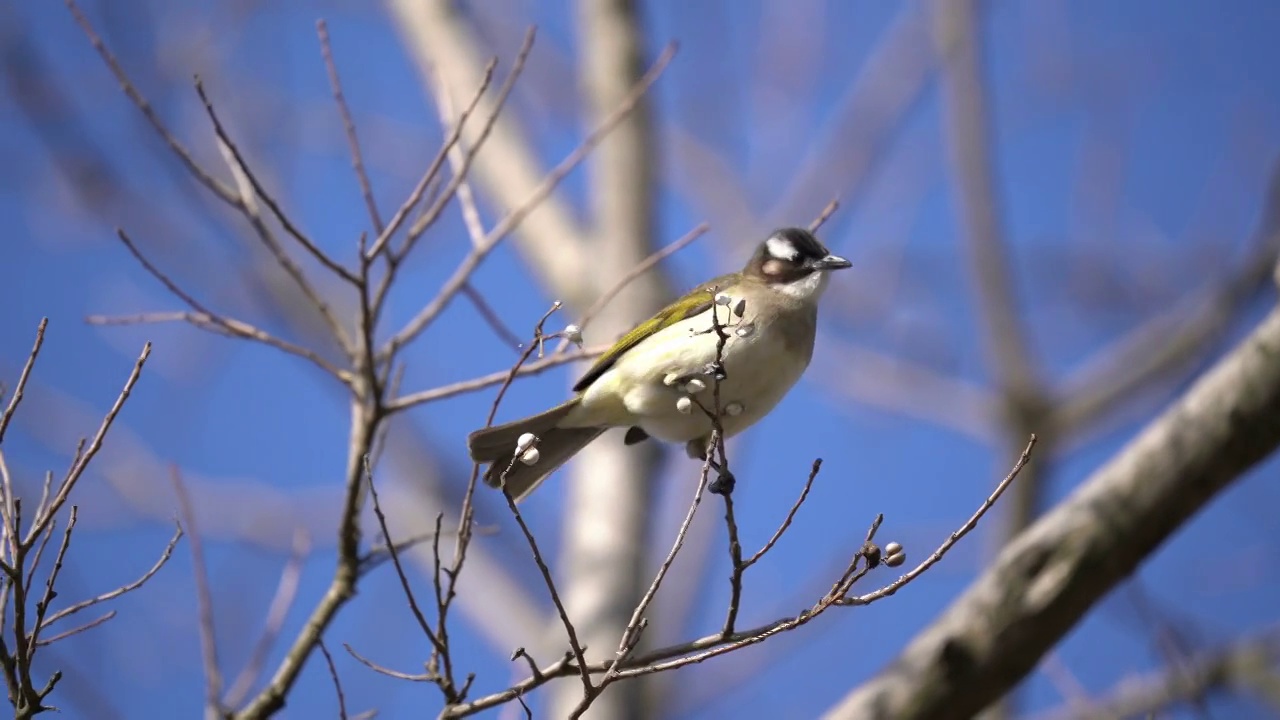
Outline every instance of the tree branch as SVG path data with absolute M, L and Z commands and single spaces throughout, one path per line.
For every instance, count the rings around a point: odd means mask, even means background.
M 1094 604 L 1128 575 L 1188 518 L 1280 444 L 1280 343 L 1280 310 L 1273 310 L 1247 339 L 1190 388 L 1188 392 L 1070 496 L 1006 546 L 994 563 L 932 626 L 921 632 L 888 669 L 846 697 L 825 716 L 832 720 L 887 716 L 909 720 L 965 716 L 978 712 L 1015 685 Z

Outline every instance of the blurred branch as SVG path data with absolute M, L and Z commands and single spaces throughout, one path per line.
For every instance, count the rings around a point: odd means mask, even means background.
M 222 701 L 223 679 L 218 660 L 212 599 L 207 568 L 204 559 L 203 548 L 192 505 L 180 472 L 176 466 L 171 466 L 170 476 L 183 522 L 190 534 L 189 544 L 196 591 L 196 603 L 199 620 L 198 626 L 205 685 L 205 699 L 204 714 L 206 720 L 218 720 L 227 714 Z
M 960 235 L 964 238 L 972 289 L 977 299 L 987 373 L 998 390 L 1003 452 L 1012 453 L 1025 435 L 1036 433 L 1044 437 L 1041 466 L 1056 454 L 1057 434 L 1049 422 L 1048 394 L 1023 325 L 1013 269 L 1012 245 L 1006 237 L 996 175 L 987 83 L 982 65 L 983 42 L 978 0 L 938 0 L 933 4 L 935 43 L 942 62 L 941 88 L 943 134 L 952 176 L 951 186 L 959 216 Z M 1033 466 L 1015 492 L 999 544 L 1018 535 L 1038 514 L 1045 483 L 1040 468 Z
M 1001 697 L 1107 592 L 1125 578 L 1189 517 L 1280 444 L 1280 425 L 1272 421 L 1280 410 L 1280 312 L 1274 309 L 1248 337 L 1189 389 L 1186 394 L 1067 498 L 1006 546 L 989 569 L 931 626 L 922 631 L 887 670 L 852 692 L 826 715 L 833 720 L 886 714 L 906 720 L 972 715 Z
M 316 22 L 317 35 L 320 43 L 322 56 L 328 77 L 333 97 L 342 121 L 351 157 L 353 169 L 375 234 L 381 234 L 384 227 L 374 196 L 372 186 L 366 171 L 355 125 L 343 91 L 337 68 L 333 58 L 327 23 L 322 19 Z
M 624 287 L 595 317 L 595 328 L 604 339 L 615 339 L 670 300 L 670 287 L 662 272 L 645 273 L 627 284 L 619 281 L 653 254 L 659 211 L 656 185 L 660 149 L 655 134 L 651 97 L 637 96 L 631 88 L 652 79 L 653 71 L 642 74 L 647 53 L 641 4 L 635 0 L 576 0 L 572 5 L 577 46 L 576 78 L 582 101 L 581 113 L 587 126 L 605 125 L 617 118 L 616 131 L 602 141 L 587 165 L 587 224 L 584 266 L 593 268 L 574 308 L 581 311 L 600 299 L 607 286 Z M 653 443 L 630 447 L 616 441 L 591 443 L 580 454 L 568 473 L 560 562 L 566 607 L 579 622 L 582 645 L 607 653 L 628 623 L 649 579 L 643 560 L 652 507 L 652 489 L 661 450 Z M 606 694 L 588 695 L 592 718 L 640 718 L 655 714 L 642 684 L 630 682 Z M 547 707 L 551 717 L 576 717 L 587 710 L 575 688 L 566 682 L 552 688 Z M 675 53 L 674 42 L 658 53 L 654 67 L 663 67 Z M 634 99 L 634 111 L 620 118 L 612 108 Z
M 387 355 L 410 342 L 437 318 L 487 256 L 541 204 L 546 202 L 562 179 L 588 156 L 605 137 L 627 117 L 673 57 L 675 48 L 669 47 L 630 91 L 618 106 L 559 164 L 547 173 L 543 180 L 519 203 L 514 206 L 486 235 L 483 242 L 474 245 L 467 256 L 433 299 L 387 342 L 382 354 Z
M 312 350 L 279 338 L 243 321 L 202 310 L 191 312 L 158 312 L 121 316 L 90 315 L 85 318 L 86 323 L 97 325 L 124 325 L 184 322 L 196 328 L 237 338 L 252 340 L 307 360 L 349 387 L 351 380 L 350 372 L 334 365 Z
M 236 208 L 242 208 L 240 194 L 234 189 L 215 178 L 202 167 L 168 129 L 147 100 L 141 95 L 116 58 L 105 45 L 101 38 L 73 0 L 64 0 L 65 4 L 128 98 L 137 107 L 159 136 L 194 177 L 219 199 Z
M 1190 365 L 1204 357 L 1230 330 L 1230 322 L 1268 285 L 1280 251 L 1280 168 L 1280 163 L 1274 167 L 1264 200 L 1260 224 L 1251 241 L 1249 253 L 1234 271 L 1172 309 L 1149 320 L 1099 352 L 1062 382 L 1061 404 L 1055 411 L 1055 425 L 1067 432 L 1085 430 L 1143 389 L 1172 375 L 1184 372 Z
M 833 335 L 825 334 L 818 341 L 817 360 L 821 367 L 830 369 L 831 389 L 857 402 L 929 422 L 984 442 L 995 438 L 999 422 L 998 401 L 989 390 L 979 385 L 941 373 L 921 364 L 841 341 Z M 856 368 L 856 372 L 847 372 L 847 368 Z
M 305 531 L 300 528 L 295 533 L 292 551 L 281 573 L 275 593 L 268 607 L 262 630 L 250 653 L 249 658 L 227 691 L 223 701 L 224 707 L 236 707 L 243 703 L 261 675 L 269 654 L 274 647 L 296 597 L 301 577 L 303 564 L 310 549 L 310 540 Z
M 406 48 L 416 58 L 424 85 L 430 86 L 437 75 L 457 106 L 465 93 L 477 86 L 482 73 L 481 45 L 465 15 L 452 0 L 391 0 L 389 4 L 396 29 L 402 34 Z M 574 219 L 572 210 L 557 197 L 533 209 L 516 242 L 538 276 L 572 307 L 583 307 L 581 279 L 586 276 L 584 252 L 586 245 L 585 233 Z M 488 141 L 489 151 L 476 157 L 477 177 L 498 207 L 518 208 L 532 195 L 547 174 L 540 166 L 524 130 L 513 115 L 496 116 Z M 495 116 L 494 99 L 484 96 L 479 99 L 478 110 L 483 116 Z M 478 132 L 469 129 L 464 137 L 470 148 L 478 145 Z
M 1261 681 L 1275 687 L 1280 681 L 1280 639 L 1273 631 L 1242 640 L 1227 647 L 1193 656 L 1177 666 L 1122 681 L 1108 695 L 1061 710 L 1037 716 L 1037 720 L 1096 720 L 1147 717 L 1161 714 L 1177 706 L 1200 700 L 1216 689 L 1254 690 Z M 1276 709 L 1280 709 L 1275 703 L 1277 696 L 1268 697 L 1262 692 L 1262 699 Z

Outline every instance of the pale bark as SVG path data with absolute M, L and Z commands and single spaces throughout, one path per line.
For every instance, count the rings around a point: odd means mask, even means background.
M 1071 495 L 1009 544 L 993 564 L 937 621 L 920 633 L 886 670 L 851 693 L 825 716 L 831 720 L 884 718 L 907 719 L 969 717 L 1013 688 L 1097 601 L 1129 575 L 1177 529 L 1233 481 L 1275 450 L 1280 438 L 1280 310 L 1273 310 L 1247 339 L 1214 366 L 1175 403 Z

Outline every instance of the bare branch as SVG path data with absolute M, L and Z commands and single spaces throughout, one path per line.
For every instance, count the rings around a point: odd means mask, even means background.
M 44 335 L 49 319 L 45 317 L 39 322 L 35 341 L 21 372 L 19 378 L 9 402 L 0 418 L 0 441 L 2 441 L 6 430 L 23 397 L 25 387 L 35 362 L 43 343 Z M 12 497 L 12 489 L 6 485 L 4 489 L 6 502 L 9 502 Z
M 1143 388 L 1177 372 L 1183 372 L 1194 361 L 1203 357 L 1231 328 L 1230 320 L 1268 284 L 1280 250 L 1280 164 L 1273 169 L 1265 199 L 1261 222 L 1250 243 L 1251 251 L 1236 269 L 1187 301 L 1144 323 L 1098 353 L 1064 381 L 1060 396 L 1063 402 L 1055 411 L 1055 423 L 1066 431 L 1087 429 Z
M 446 702 L 455 701 L 451 659 L 448 648 L 441 641 L 437 633 L 430 625 L 419 606 L 399 557 L 399 551 L 394 543 L 389 543 L 387 549 L 411 611 L 420 628 L 435 650 L 445 658 L 445 673 L 441 680 L 441 689 L 446 695 Z M 372 471 L 365 458 L 365 474 L 375 514 L 384 537 L 391 537 L 372 476 Z
M 674 46 L 668 46 L 617 108 L 594 130 L 559 164 L 551 170 L 523 202 L 513 207 L 488 233 L 483 244 L 474 247 L 435 297 L 389 341 L 381 354 L 390 355 L 411 341 L 431 324 L 445 308 L 487 256 L 504 238 L 517 228 L 527 215 L 552 193 L 561 181 L 628 115 L 674 57 Z
M 211 590 L 200 537 L 192 505 L 180 472 L 176 466 L 171 466 L 170 477 L 177 500 L 183 524 L 189 531 L 189 544 L 196 590 L 196 596 L 200 642 L 205 682 L 205 720 L 215 720 L 225 715 L 222 699 L 223 680 L 218 660 Z
M 159 312 L 120 316 L 91 315 L 85 318 L 87 323 L 95 325 L 118 325 L 151 324 L 174 322 L 184 322 L 202 330 L 219 333 L 231 337 L 255 341 L 309 361 L 344 384 L 350 386 L 352 379 L 350 371 L 334 365 L 309 348 L 303 347 L 277 337 L 255 326 L 240 320 L 203 311 L 190 312 Z
M 471 99 L 457 119 L 452 129 L 425 172 L 406 200 L 388 222 L 386 226 L 365 253 L 366 258 L 374 258 L 385 249 L 393 236 L 421 200 L 427 189 L 438 176 L 451 148 L 458 142 L 468 119 L 474 111 L 490 84 L 497 60 L 491 60 L 485 67 Z M 504 84 L 505 93 L 499 92 L 503 99 L 519 74 L 523 61 L 519 59 Z M 532 33 L 526 39 L 526 44 L 517 58 L 526 57 L 532 42 Z M 443 191 L 431 205 L 432 210 L 438 205 L 443 209 Z M 414 222 L 414 227 L 428 225 L 425 214 Z M 493 122 L 500 107 L 486 119 L 486 126 Z
M 892 595 L 936 564 L 957 542 L 975 528 L 980 519 L 986 514 L 1027 464 L 1037 439 L 1033 434 L 1009 474 L 998 485 L 973 515 L 924 561 L 889 585 L 867 594 L 843 599 L 839 603 L 847 605 L 865 605 Z
M 780 526 L 764 545 L 755 553 L 743 563 L 744 568 L 752 566 L 767 554 L 778 541 L 790 526 L 796 514 L 807 498 L 815 479 L 821 469 L 822 461 L 820 458 L 814 460 L 809 474 L 799 496 L 788 512 Z
M 365 168 L 362 154 L 354 122 L 343 92 L 342 86 L 332 52 L 327 24 L 325 20 L 321 19 L 316 22 L 317 33 L 321 48 L 321 52 L 333 96 L 342 121 L 351 157 L 354 172 L 375 233 L 380 235 L 384 228 L 376 203 L 370 181 Z
M 144 347 L 122 389 L 84 452 L 68 471 L 59 485 L 58 489 L 40 516 L 33 522 L 25 543 L 29 544 L 42 533 L 65 502 L 81 476 L 100 449 L 108 431 L 130 395 L 140 376 L 143 367 L 151 352 L 151 343 L 147 342 Z
M 334 662 L 331 655 L 323 641 L 319 641 L 318 646 L 325 659 L 335 690 L 337 698 L 339 716 L 340 720 L 347 720 L 348 716 L 345 701 L 345 697 Z
M 74 19 L 80 26 L 126 95 L 141 112 L 156 132 L 187 169 L 193 177 L 207 188 L 217 197 L 233 207 L 242 208 L 239 194 L 233 189 L 215 178 L 196 162 L 189 152 L 164 125 L 150 104 L 141 94 L 73 0 L 64 0 Z
M 461 394 L 473 392 L 504 383 L 511 375 L 510 370 L 503 370 L 469 380 L 463 381 L 402 396 L 390 402 L 387 409 L 391 413 Z M 602 345 L 579 350 L 557 353 L 549 353 L 544 358 L 521 365 L 515 376 L 535 375 L 558 366 L 596 357 L 604 353 L 610 346 Z
M 110 610 L 102 615 L 82 625 L 74 627 L 50 637 L 40 639 L 34 642 L 33 647 L 41 647 L 51 645 L 72 636 L 77 635 L 98 626 L 104 624 L 115 617 L 118 612 L 115 610 Z
M 65 608 L 51 615 L 42 623 L 47 628 L 60 620 L 97 605 L 114 599 L 140 588 L 156 574 L 169 560 L 177 544 L 184 534 L 182 525 L 178 524 L 173 535 L 167 544 L 159 559 L 137 580 L 100 595 L 79 602 Z
M 664 247 L 652 253 L 630 271 L 617 280 L 612 286 L 600 294 L 592 304 L 582 314 L 577 324 L 580 329 L 585 329 L 592 319 L 597 315 L 632 282 L 652 269 L 664 260 L 688 246 L 705 234 L 711 228 L 706 222 L 700 224 L 681 237 Z M 564 339 L 556 351 L 563 352 L 567 349 L 568 339 Z
M 932 625 L 924 630 L 884 672 L 846 697 L 828 716 L 833 719 L 889 714 L 908 720 L 973 714 L 993 702 L 1026 673 L 1096 601 L 1126 577 L 1194 512 L 1280 444 L 1280 425 L 1272 421 L 1280 411 L 1280 310 L 1274 309 L 1246 340 L 1191 387 L 1184 396 L 1072 494 L 1005 547 L 991 567 Z M 962 675 L 954 674 L 958 662 L 965 668 Z
M 201 80 L 197 78 L 195 82 L 196 91 L 213 125 L 217 138 L 230 152 L 238 169 L 250 183 L 254 191 L 266 204 L 285 231 L 315 259 L 334 274 L 354 285 L 357 279 L 353 272 L 331 258 L 289 219 L 274 198 L 262 185 L 225 129 L 206 92 Z M 294 279 L 305 293 L 310 286 L 299 268 L 291 263 L 282 249 L 275 253 L 276 248 L 271 248 L 277 260 Z M 320 305 L 319 300 L 312 300 Z
M 1122 681 L 1109 696 L 1076 705 L 1064 710 L 1037 716 L 1037 720 L 1096 720 L 1159 716 L 1164 711 L 1202 698 L 1214 689 L 1223 688 L 1248 690 L 1258 674 L 1275 675 L 1280 657 L 1280 640 L 1274 631 L 1256 637 L 1246 638 L 1231 645 L 1192 657 L 1177 667 Z
M 242 704 L 261 674 L 268 656 L 278 638 L 287 615 L 293 605 L 301 577 L 303 563 L 310 548 L 310 541 L 305 531 L 300 528 L 295 533 L 292 552 L 280 576 L 276 591 L 268 608 L 262 631 L 253 647 L 248 660 L 226 693 L 223 706 L 234 708 Z

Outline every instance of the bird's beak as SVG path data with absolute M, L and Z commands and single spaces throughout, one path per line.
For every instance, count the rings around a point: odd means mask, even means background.
M 847 259 L 829 253 L 827 256 L 821 259 L 814 261 L 813 265 L 816 269 L 826 271 L 850 268 L 853 264 Z

